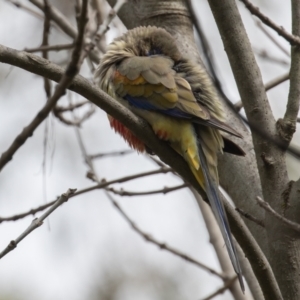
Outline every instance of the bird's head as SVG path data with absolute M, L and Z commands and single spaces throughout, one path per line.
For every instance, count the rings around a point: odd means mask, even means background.
M 175 63 L 181 59 L 181 55 L 176 45 L 175 39 L 164 29 L 153 26 L 149 26 L 147 27 L 138 27 L 128 31 L 123 35 L 115 39 L 108 47 L 107 51 L 101 60 L 100 64 L 97 69 L 95 75 L 96 82 L 101 78 L 100 86 L 105 89 L 107 88 L 109 76 L 113 73 L 114 68 L 125 59 L 135 56 L 147 56 L 162 55 L 171 58 Z
M 114 42 L 109 46 L 108 51 L 117 49 L 121 52 L 127 52 L 133 55 L 138 56 L 145 56 L 162 55 L 167 56 L 174 60 L 175 62 L 181 58 L 181 55 L 176 45 L 174 38 L 164 29 L 152 26 L 146 27 L 138 27 L 129 31 L 122 36 L 114 40 Z

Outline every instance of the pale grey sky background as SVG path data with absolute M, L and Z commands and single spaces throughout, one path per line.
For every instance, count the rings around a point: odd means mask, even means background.
M 121 282 L 114 299 L 119 300 L 139 299 L 201 299 L 223 284 L 220 280 L 204 271 L 146 242 L 134 232 L 109 202 L 101 189 L 72 199 L 50 216 L 50 231 L 46 223 L 21 242 L 17 248 L 0 261 L 0 299 L 60 300 L 65 299 L 76 300 L 93 299 L 92 291 L 110 286 L 114 282 Z M 146 232 L 218 270 L 219 266 L 209 240 L 200 212 L 190 192 L 186 189 L 175 193 L 142 197 L 116 197 L 129 216 Z M 10 216 L 44 204 L 42 171 L 44 123 L 16 154 L 12 162 L 7 165 L 0 174 L 0 216 Z M 0 63 L 0 153 L 6 150 L 14 138 L 32 119 L 45 102 L 45 95 L 42 78 L 19 69 Z M 46 187 L 47 202 L 54 199 L 69 188 L 83 188 L 93 185 L 85 176 L 87 170 L 77 142 L 74 129 L 61 123 L 56 119 L 51 118 L 47 162 Z M 43 29 L 42 21 L 15 7 L 8 1 L 0 0 L 0 44 L 21 50 L 27 47 L 40 46 Z M 203 0 L 194 0 L 194 5 L 214 53 L 217 69 L 229 98 L 238 101 L 239 97 L 222 43 L 207 2 Z M 114 151 L 128 148 L 124 141 L 111 130 L 104 112 L 98 109 L 92 118 L 83 124 L 82 133 L 89 153 Z M 132 153 L 125 157 L 104 158 L 95 162 L 98 174 L 102 178 L 113 179 L 143 171 L 154 170 L 156 166 L 142 155 Z M 253 47 L 268 50 L 269 54 L 288 60 L 257 28 L 252 17 L 242 4 L 238 3 Z M 180 180 L 171 175 L 157 175 L 115 186 L 134 191 L 150 190 L 178 184 Z M 290 1 L 259 1 L 254 2 L 277 23 L 290 30 Z M 9 241 L 17 237 L 30 223 L 33 217 L 31 216 L 19 221 L 0 224 L 0 250 L 4 249 Z M 268 92 L 275 116 L 280 117 L 284 112 L 288 91 L 288 82 Z M 288 71 L 288 67 L 258 59 L 265 83 Z M 50 44 L 56 44 L 71 41 L 64 35 L 53 29 Z M 299 166 L 293 162 L 291 169 L 291 178 L 299 177 Z M 66 51 L 55 55 L 56 63 L 66 60 Z M 228 292 L 215 298 L 219 300 L 232 299 Z M 108 33 L 109 41 L 118 34 L 116 29 Z M 170 293 L 166 298 L 161 297 L 163 288 Z M 288 44 L 278 36 L 279 41 L 288 49 Z M 60 9 L 64 12 L 64 1 L 60 1 Z M 87 74 L 87 67 L 83 66 L 82 74 Z M 58 5 L 58 1 L 49 1 L 54 5 Z M 66 97 L 59 103 L 67 103 Z M 20 1 L 29 6 L 28 1 Z

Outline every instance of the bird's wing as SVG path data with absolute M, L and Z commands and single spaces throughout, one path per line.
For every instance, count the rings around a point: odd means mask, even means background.
M 200 104 L 195 98 L 189 83 L 172 69 L 174 62 L 169 58 L 159 55 L 158 56 L 142 57 L 133 57 L 125 59 L 122 63 L 118 65 L 112 79 L 117 94 L 124 99 L 131 105 L 137 108 L 159 112 L 176 118 L 187 119 L 194 123 L 197 123 L 216 128 L 239 137 L 241 136 L 233 129 L 221 121 L 211 117 L 208 109 Z

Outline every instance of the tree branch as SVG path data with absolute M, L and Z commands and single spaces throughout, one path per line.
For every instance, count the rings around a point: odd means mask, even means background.
M 287 73 L 282 75 L 270 81 L 265 84 L 265 91 L 267 91 L 273 88 L 289 79 L 289 72 Z M 240 100 L 233 105 L 238 113 L 242 108 L 244 106 L 242 101 Z
M 51 111 L 56 104 L 59 99 L 65 94 L 65 90 L 69 87 L 73 79 L 79 72 L 83 57 L 81 56 L 84 36 L 84 31 L 87 20 L 86 18 L 87 10 L 87 0 L 83 0 L 82 11 L 80 18 L 80 26 L 79 33 L 76 39 L 75 46 L 72 54 L 72 58 L 66 70 L 55 89 L 55 91 L 51 98 L 49 98 L 45 105 L 38 113 L 28 126 L 26 126 L 23 130 L 15 139 L 9 148 L 1 155 L 0 160 L 0 172 L 6 164 L 11 160 L 18 149 L 25 143 L 28 138 L 32 136 L 35 130 L 45 119 Z M 47 63 L 39 57 L 30 57 L 33 59 L 37 59 L 38 63 Z
M 257 20 L 256 24 L 262 31 L 276 46 L 285 54 L 289 57 L 290 57 L 290 55 L 289 51 L 284 48 L 268 31 L 269 30 L 266 30 L 263 24 L 258 20 Z
M 287 219 L 275 211 L 269 204 L 270 203 L 265 202 L 261 197 L 257 197 L 256 199 L 259 206 L 266 210 L 268 212 L 286 225 L 293 229 L 294 230 L 300 233 L 300 224 L 298 224 L 292 221 Z
M 224 276 L 213 269 L 201 263 L 187 255 L 165 244 L 158 241 L 150 235 L 146 233 L 145 233 L 132 221 L 125 212 L 109 193 L 107 192 L 106 194 L 109 199 L 114 206 L 126 221 L 130 225 L 132 229 L 140 235 L 148 242 L 150 242 L 156 245 L 161 249 L 170 252 L 175 255 L 178 256 L 187 261 L 198 266 L 199 267 L 209 272 L 214 275 L 218 276 L 219 278 L 224 279 Z
M 299 45 L 292 47 L 291 52 L 290 82 L 290 87 L 287 105 L 286 111 L 283 120 L 278 120 L 278 131 L 281 137 L 289 144 L 291 140 L 296 129 L 297 116 L 298 116 L 300 100 L 300 87 L 299 83 L 300 73 L 300 49 Z M 292 0 L 292 31 L 294 35 L 300 36 L 300 3 L 296 0 Z
M 226 281 L 224 285 L 220 288 L 218 289 L 210 295 L 202 299 L 203 300 L 208 300 L 212 299 L 216 296 L 222 294 L 228 289 L 229 289 L 232 284 L 236 281 L 237 277 L 238 276 L 233 276 L 232 278 Z
M 104 181 L 90 187 L 89 187 L 79 190 L 70 196 L 70 198 L 89 192 L 94 190 L 99 189 L 105 188 L 113 184 L 126 182 L 132 180 L 138 179 L 143 177 L 147 177 L 152 175 L 161 174 L 165 174 L 174 171 L 170 168 L 166 167 L 162 167 L 157 170 L 140 173 L 123 177 L 108 181 Z M 0 217 L 0 223 L 7 221 L 15 221 L 30 215 L 35 215 L 37 212 L 42 211 L 51 206 L 57 201 L 55 200 L 40 206 L 36 208 L 30 210 L 24 213 L 21 213 L 13 216 L 7 217 Z
M 68 44 L 50 45 L 37 47 L 35 48 L 26 48 L 23 50 L 29 53 L 39 52 L 46 51 L 57 51 L 66 50 L 74 48 L 74 43 L 68 43 Z
M 235 208 L 236 211 L 245 218 L 251 221 L 264 228 L 265 228 L 265 224 L 264 224 L 263 220 L 260 220 L 253 216 L 248 213 L 247 213 L 242 210 L 238 208 Z
M 62 194 L 56 202 L 40 217 L 33 220 L 27 229 L 18 237 L 14 240 L 11 241 L 8 245 L 0 254 L 0 259 L 2 258 L 10 252 L 15 249 L 20 242 L 33 231 L 42 225 L 44 220 L 53 212 L 60 206 L 64 203 L 67 202 L 70 197 L 75 193 L 76 189 L 69 189 L 66 193 Z
M 124 196 L 141 196 L 157 194 L 165 194 L 182 189 L 188 187 L 188 184 L 184 184 L 186 183 L 171 187 L 165 187 L 160 189 L 148 191 L 136 192 L 131 191 L 127 191 L 123 189 L 117 190 L 113 188 L 107 188 L 107 190 L 117 195 Z
M 248 229 L 243 223 L 239 221 L 239 226 L 231 226 L 232 231 L 235 237 L 239 237 L 238 241 L 250 263 L 254 273 L 259 283 L 265 298 L 265 300 L 283 300 L 282 295 L 271 267 L 268 261 L 257 242 L 253 237 Z M 238 214 L 227 201 L 223 199 L 223 203 L 226 210 L 230 225 L 235 223 L 241 218 Z
M 284 29 L 283 27 L 278 25 L 274 22 L 268 17 L 261 13 L 258 7 L 254 6 L 249 0 L 239 0 L 242 1 L 251 13 L 256 16 L 265 24 L 274 30 L 281 36 L 285 39 L 292 45 L 296 45 L 300 46 L 300 39 L 298 35 L 293 32 L 293 34 L 291 34 Z

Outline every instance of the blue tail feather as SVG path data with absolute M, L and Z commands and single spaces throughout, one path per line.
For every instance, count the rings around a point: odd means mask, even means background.
M 199 156 L 202 170 L 205 181 L 206 193 L 210 203 L 210 205 L 217 221 L 219 226 L 226 245 L 227 250 L 229 255 L 234 269 L 238 277 L 242 291 L 245 291 L 244 285 L 242 277 L 242 273 L 236 251 L 233 241 L 230 228 L 224 208 L 223 204 L 220 198 L 219 193 L 218 185 L 213 179 L 210 174 L 207 163 L 205 155 L 203 149 L 201 145 L 201 140 L 198 144 L 199 152 Z

